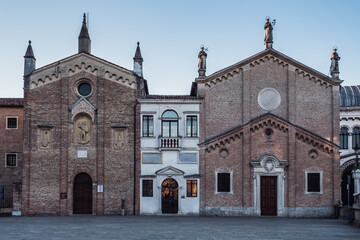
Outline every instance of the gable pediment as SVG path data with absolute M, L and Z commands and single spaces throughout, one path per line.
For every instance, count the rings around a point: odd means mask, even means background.
M 98 77 L 98 76 L 114 82 L 131 88 L 136 90 L 136 77 L 132 71 L 131 71 L 92 55 L 83 53 L 79 53 L 51 64 L 47 65 L 36 70 L 30 75 L 30 89 L 34 89 L 50 83 L 58 81 L 64 77 L 72 76 L 81 72 L 85 72 L 94 76 Z
M 95 113 L 97 109 L 93 104 L 89 102 L 86 98 L 82 97 L 76 101 L 73 105 L 69 107 L 69 109 L 71 112 L 71 121 L 73 122 L 76 115 L 77 115 L 80 113 L 85 113 L 89 115 L 92 119 L 92 121 L 95 121 Z
M 207 87 L 211 87 L 215 85 L 219 84 L 240 73 L 255 68 L 268 61 L 269 61 L 282 67 L 288 67 L 289 70 L 294 72 L 315 82 L 319 82 L 321 85 L 325 85 L 326 87 L 334 85 L 337 86 L 341 84 L 342 80 L 337 80 L 330 77 L 289 57 L 273 49 L 267 49 L 263 51 L 239 62 L 228 67 L 218 71 L 210 75 L 203 79 L 197 79 L 197 84 L 203 84 Z
M 184 172 L 181 170 L 171 166 L 167 166 L 167 167 L 161 169 L 157 171 L 156 170 L 156 175 L 164 175 L 169 176 L 184 175 Z
M 270 127 L 279 131 L 287 135 L 291 128 L 293 128 L 294 136 L 296 140 L 301 141 L 306 144 L 312 145 L 313 147 L 330 154 L 340 146 L 308 130 L 286 120 L 272 113 L 266 113 L 255 118 L 243 124 L 238 125 L 218 134 L 208 138 L 198 144 L 204 147 L 206 152 L 210 152 L 225 146 L 242 138 L 245 136 L 246 128 L 251 132 L 256 132 L 267 127 Z

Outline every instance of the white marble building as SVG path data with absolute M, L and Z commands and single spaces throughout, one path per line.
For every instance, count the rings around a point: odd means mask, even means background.
M 141 164 L 140 187 L 140 214 L 166 214 L 199 215 L 200 184 L 199 165 L 199 106 L 201 101 L 195 97 L 189 96 L 164 96 L 150 95 L 145 99 L 139 100 L 141 108 Z
M 357 143 L 360 148 L 360 86 L 358 85 L 356 86 L 341 86 L 340 91 L 340 157 L 340 171 L 341 177 L 342 205 L 349 205 L 347 204 L 353 205 L 354 181 L 352 177 L 352 171 L 356 165 L 356 155 L 354 149 Z M 348 202 L 348 193 L 347 191 L 348 177 L 350 181 L 349 187 L 349 191 L 350 197 Z

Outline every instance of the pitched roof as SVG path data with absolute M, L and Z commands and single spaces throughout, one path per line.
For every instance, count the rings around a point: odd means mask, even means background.
M 0 98 L 0 107 L 23 107 L 24 105 L 24 98 Z
M 338 146 L 336 143 L 332 142 L 321 136 L 309 130 L 289 121 L 272 113 L 268 112 L 268 113 L 263 114 L 252 119 L 244 123 L 237 125 L 217 134 L 210 137 L 200 142 L 199 145 L 208 144 L 213 143 L 211 142 L 216 141 L 226 135 L 231 133 L 232 132 L 242 128 L 247 125 L 261 121 L 263 119 L 271 117 L 277 119 L 285 124 L 293 126 L 298 129 L 302 132 L 308 135 L 310 135 L 316 138 L 320 141 L 324 142 L 333 146 Z
M 271 48 L 268 48 L 252 56 L 234 64 L 230 66 L 220 70 L 210 75 L 203 79 L 198 79 L 197 82 L 200 83 L 205 83 L 214 79 L 215 78 L 220 77 L 225 74 L 241 67 L 256 61 L 268 55 L 271 55 L 285 62 L 285 64 L 288 63 L 315 76 L 332 85 L 340 85 L 343 80 L 338 80 L 330 77 L 310 67 L 303 64 L 284 54 Z

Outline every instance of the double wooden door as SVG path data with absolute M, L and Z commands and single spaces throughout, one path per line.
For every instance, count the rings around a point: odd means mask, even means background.
M 277 214 L 277 177 L 275 176 L 261 176 L 261 215 L 268 216 L 276 216 Z

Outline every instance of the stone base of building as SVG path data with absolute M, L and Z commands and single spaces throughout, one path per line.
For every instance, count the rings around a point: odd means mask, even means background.
M 200 207 L 200 215 L 207 216 L 250 216 L 254 215 L 253 211 L 254 212 L 252 207 Z
M 200 215 L 207 216 L 260 216 L 252 207 L 200 207 Z M 333 207 L 298 207 L 296 208 L 284 208 L 284 212 L 278 217 L 331 217 L 334 213 Z
M 334 212 L 334 207 L 298 207 L 294 208 L 285 208 L 286 211 L 287 209 L 287 216 L 292 217 L 329 217 L 333 216 Z

